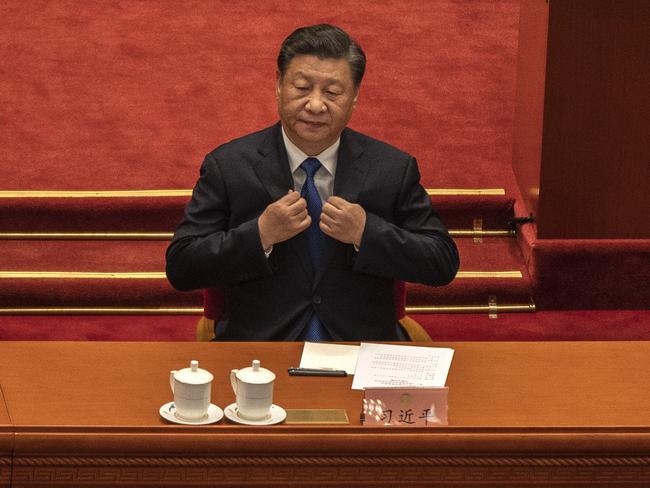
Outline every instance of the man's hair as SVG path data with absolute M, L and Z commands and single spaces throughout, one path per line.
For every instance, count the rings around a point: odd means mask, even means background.
M 352 76 L 355 86 L 359 87 L 365 71 L 366 58 L 362 49 L 347 33 L 338 27 L 328 24 L 320 24 L 298 28 L 285 39 L 280 49 L 277 60 L 277 65 L 280 77 L 283 77 L 292 59 L 298 55 L 312 55 L 322 59 L 330 58 L 337 59 L 347 59 L 351 68 Z

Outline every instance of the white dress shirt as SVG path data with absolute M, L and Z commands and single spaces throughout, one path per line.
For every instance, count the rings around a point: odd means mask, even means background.
M 314 175 L 314 182 L 322 202 L 324 202 L 333 194 L 334 182 L 337 164 L 338 152 L 340 144 L 340 136 L 336 142 L 314 157 L 320 161 L 321 166 Z M 289 138 L 282 127 L 282 134 L 294 183 L 294 189 L 300 193 L 306 179 L 306 173 L 300 166 L 304 160 L 310 157 L 297 147 Z M 269 248 L 263 250 L 268 259 L 273 249 L 273 245 Z
M 322 165 L 314 175 L 314 182 L 322 202 L 324 202 L 333 194 L 334 182 L 337 164 L 338 152 L 340 144 L 340 136 L 336 142 L 317 155 L 312 157 L 317 158 Z M 304 160 L 310 157 L 301 150 L 291 141 L 282 127 L 282 134 L 294 183 L 295 190 L 300 192 L 307 176 L 300 166 Z

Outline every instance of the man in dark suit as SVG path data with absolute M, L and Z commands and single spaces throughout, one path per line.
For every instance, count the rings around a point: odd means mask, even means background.
M 278 58 L 277 94 L 280 124 L 224 144 L 206 156 L 191 200 L 167 252 L 167 275 L 172 285 L 181 290 L 221 286 L 226 296 L 225 316 L 216 329 L 218 340 L 398 340 L 402 337 L 396 322 L 393 289 L 394 279 L 434 285 L 448 284 L 454 277 L 459 265 L 457 249 L 434 210 L 420 180 L 416 159 L 396 148 L 346 128 L 356 103 L 365 67 L 365 53 L 343 30 L 327 24 L 296 29 L 283 43 Z

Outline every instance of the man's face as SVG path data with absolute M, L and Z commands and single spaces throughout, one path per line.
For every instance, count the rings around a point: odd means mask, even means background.
M 354 84 L 349 64 L 346 59 L 319 58 L 311 55 L 298 55 L 292 59 L 283 77 L 278 79 L 277 88 L 278 107 L 280 118 L 286 133 L 293 143 L 310 156 L 316 155 L 334 143 L 350 119 L 358 96 L 358 90 Z

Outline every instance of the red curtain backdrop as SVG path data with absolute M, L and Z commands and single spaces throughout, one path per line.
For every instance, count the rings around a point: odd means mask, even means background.
M 498 0 L 471 2 L 406 0 L 398 2 L 348 1 L 206 1 L 39 1 L 7 0 L 0 5 L 3 27 L 0 37 L 0 145 L 2 149 L 0 190 L 31 189 L 104 189 L 191 188 L 198 174 L 198 166 L 205 153 L 222 143 L 275 122 L 275 58 L 281 42 L 295 27 L 327 21 L 341 26 L 360 42 L 368 56 L 367 74 L 351 126 L 406 149 L 419 159 L 426 187 L 515 187 L 510 168 L 519 0 Z

